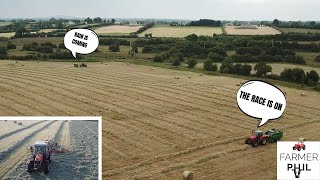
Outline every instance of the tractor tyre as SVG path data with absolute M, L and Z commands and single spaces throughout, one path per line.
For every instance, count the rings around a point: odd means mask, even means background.
M 245 144 L 249 144 L 250 142 L 250 138 L 248 138 L 245 140 Z
M 293 146 L 293 150 L 296 150 L 296 148 L 297 147 Z
M 47 159 L 44 163 L 43 167 L 44 169 L 43 168 L 44 174 L 48 174 L 49 172 L 49 162 Z
M 263 145 L 266 145 L 267 141 L 266 138 L 263 138 L 261 141 L 262 146 Z
M 307 149 L 306 148 L 306 146 L 304 144 L 303 150 Z
M 31 173 L 32 173 L 32 171 L 34 167 L 34 161 L 30 161 L 28 165 L 28 172 Z
M 255 147 L 258 145 L 258 141 L 256 140 L 255 140 L 251 142 L 251 144 L 254 148 Z
M 300 151 L 301 149 L 300 145 L 297 150 Z

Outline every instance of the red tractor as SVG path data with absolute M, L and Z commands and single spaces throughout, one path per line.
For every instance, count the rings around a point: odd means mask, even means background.
M 50 173 L 49 172 L 49 166 L 52 150 L 51 152 L 51 147 L 53 143 L 51 140 L 47 140 L 49 141 L 37 141 L 30 149 L 32 152 L 32 157 L 28 165 L 28 172 L 31 173 L 36 170 L 41 171 L 42 171 L 46 174 Z
M 301 149 L 305 150 L 306 148 L 306 146 L 303 141 L 299 141 L 298 143 L 293 146 L 293 150 L 297 150 L 300 151 Z
M 248 138 L 245 141 L 246 144 L 250 144 L 254 147 L 255 147 L 259 144 L 265 145 L 267 142 L 267 138 L 264 133 L 260 130 L 255 130 L 257 131 L 253 131 L 252 135 Z

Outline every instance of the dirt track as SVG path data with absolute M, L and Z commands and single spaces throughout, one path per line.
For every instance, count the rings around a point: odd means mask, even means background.
M 249 179 L 276 179 L 276 144 L 270 144 L 254 148 L 244 145 L 244 139 L 251 131 L 257 127 L 257 121 L 244 115 L 238 108 L 235 97 L 237 92 L 239 79 L 222 77 L 204 76 L 194 73 L 155 68 L 119 63 L 110 63 L 106 65 L 98 63 L 88 63 L 88 68 L 74 68 L 72 63 L 45 63 L 23 62 L 24 66 L 6 61 L 0 61 L 0 115 L 103 115 L 103 177 L 109 179 L 140 178 L 163 179 L 179 179 L 184 170 L 190 170 L 194 172 L 194 179 Z M 287 108 L 283 118 L 279 121 L 268 123 L 261 130 L 276 128 L 284 130 L 284 140 L 296 140 L 302 136 L 310 140 L 319 140 L 320 134 L 320 112 L 319 93 L 311 92 L 305 92 L 307 96 L 299 96 L 304 91 L 280 87 L 283 91 L 287 92 Z M 248 171 L 248 167 L 257 167 Z M 178 75 L 180 79 L 173 79 Z M 189 73 L 192 77 L 188 78 Z

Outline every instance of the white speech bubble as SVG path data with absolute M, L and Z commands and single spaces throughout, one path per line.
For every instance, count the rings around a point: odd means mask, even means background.
M 279 118 L 283 113 L 286 107 L 286 99 L 284 93 L 277 87 L 262 81 L 255 80 L 249 81 L 243 84 L 238 91 L 237 96 L 237 103 L 240 109 L 247 115 L 255 118 L 262 119 L 260 123 L 259 127 L 265 124 L 269 120 L 273 120 Z M 269 101 L 272 101 L 272 105 L 268 104 Z
M 97 35 L 94 31 L 87 29 L 75 29 L 68 31 L 65 35 L 64 39 L 64 43 L 65 47 L 71 51 L 72 55 L 76 58 L 76 53 L 85 54 L 89 54 L 95 51 L 97 48 L 99 44 L 99 40 Z

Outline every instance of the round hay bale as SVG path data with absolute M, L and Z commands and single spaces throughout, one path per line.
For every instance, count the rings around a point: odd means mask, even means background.
M 188 78 L 191 78 L 193 76 L 189 75 L 188 74 Z
M 173 77 L 176 79 L 177 79 L 181 78 L 178 76 Z
M 203 73 L 200 73 L 200 76 L 203 76 Z
M 154 68 L 151 68 L 151 70 L 154 70 Z
M 184 171 L 183 174 L 183 178 L 187 180 L 192 180 L 193 178 L 193 173 L 190 171 Z
M 21 64 L 21 66 L 24 66 L 24 64 Z
M 242 84 L 243 84 L 246 82 L 244 81 L 239 82 Z
M 288 94 L 285 92 L 284 92 L 283 91 L 284 95 Z
M 306 94 L 305 93 L 301 93 L 301 96 L 306 96 Z
M 235 84 L 238 86 L 239 86 L 242 84 L 240 83 Z
M 18 125 L 22 125 L 22 122 L 18 122 Z
M 17 121 L 12 121 L 15 123 L 17 123 Z
M 105 65 L 108 65 L 108 63 L 105 63 Z
M 19 63 L 17 60 L 16 63 Z

